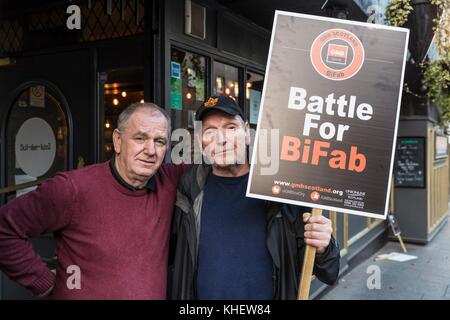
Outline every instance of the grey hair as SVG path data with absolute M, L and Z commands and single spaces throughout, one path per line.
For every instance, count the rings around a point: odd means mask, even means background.
M 169 114 L 167 111 L 153 103 L 149 103 L 145 102 L 146 103 L 136 103 L 132 104 L 125 109 L 121 112 L 118 118 L 117 124 L 117 128 L 122 132 L 126 129 L 128 121 L 132 114 L 139 109 L 148 109 L 152 111 L 157 111 L 163 115 L 167 122 L 168 126 L 168 135 L 170 138 L 171 128 L 171 122 Z

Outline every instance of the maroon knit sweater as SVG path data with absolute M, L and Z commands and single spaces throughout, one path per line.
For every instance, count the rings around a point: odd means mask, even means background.
M 165 299 L 169 234 L 177 183 L 185 167 L 164 163 L 155 175 L 156 183 L 155 191 L 142 190 L 132 191 L 121 185 L 113 176 L 107 162 L 72 171 L 58 174 L 36 190 L 13 200 L 0 209 L 0 269 L 13 280 L 37 294 L 42 294 L 54 286 L 52 297 L 56 299 Z M 55 277 L 33 250 L 27 238 L 48 233 L 54 233 L 57 245 L 58 264 Z M 72 274 L 67 272 L 70 265 L 79 266 L 81 273 L 81 289 L 68 289 L 67 280 Z

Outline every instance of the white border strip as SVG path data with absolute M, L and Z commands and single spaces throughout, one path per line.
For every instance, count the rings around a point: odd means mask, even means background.
M 389 202 L 389 196 L 391 185 L 392 179 L 391 179 L 393 171 L 393 167 L 395 155 L 395 150 L 397 138 L 400 112 L 403 88 L 405 68 L 406 61 L 408 49 L 409 35 L 409 29 L 405 29 L 406 31 L 406 36 L 404 53 L 402 69 L 399 91 L 397 107 L 396 125 L 395 127 L 393 140 L 392 147 L 392 153 L 391 157 L 390 170 L 389 169 L 390 174 L 388 178 L 388 184 L 385 207 L 384 218 L 385 220 L 387 214 Z

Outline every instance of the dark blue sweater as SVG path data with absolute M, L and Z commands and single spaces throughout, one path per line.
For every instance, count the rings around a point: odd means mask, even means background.
M 204 189 L 204 198 L 202 207 L 197 280 L 197 293 L 198 299 L 272 299 L 273 295 L 272 286 L 272 277 L 273 269 L 271 257 L 266 246 L 266 218 L 265 201 L 245 197 L 248 175 L 234 178 L 215 176 L 211 174 Z

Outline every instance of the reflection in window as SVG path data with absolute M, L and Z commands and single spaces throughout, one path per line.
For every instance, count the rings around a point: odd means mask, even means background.
M 102 128 L 102 135 L 101 144 L 102 142 L 101 151 L 102 161 L 110 160 L 114 153 L 112 134 L 116 127 L 119 114 L 127 107 L 133 103 L 144 102 L 144 73 L 142 68 L 123 68 L 100 73 L 101 88 L 102 92 L 104 114 Z
M 170 96 L 171 118 L 173 129 L 180 128 L 186 128 L 193 131 L 194 125 L 195 111 L 206 98 L 205 94 L 206 80 L 206 58 L 196 54 L 174 48 L 172 48 L 171 53 L 170 80 Z
M 61 171 L 68 170 L 68 130 L 66 118 L 61 101 L 56 93 L 46 86 L 42 85 L 36 85 L 27 88 L 19 94 L 13 105 L 7 121 L 6 140 L 7 185 L 11 186 L 50 177 Z M 8 200 L 25 193 L 35 188 L 35 187 L 20 190 L 8 197 Z
M 252 128 L 256 126 L 258 119 L 259 112 L 263 86 L 264 76 L 256 73 L 251 72 L 247 72 L 246 79 L 246 104 L 249 109 L 249 122 Z
M 238 101 L 239 95 L 239 72 L 237 67 L 232 66 L 222 63 L 214 61 L 214 70 L 213 95 L 225 95 L 235 97 Z

